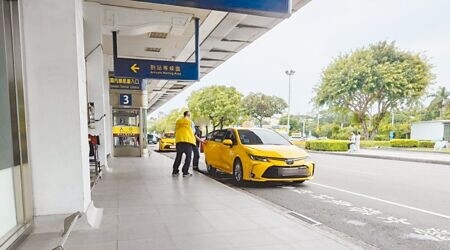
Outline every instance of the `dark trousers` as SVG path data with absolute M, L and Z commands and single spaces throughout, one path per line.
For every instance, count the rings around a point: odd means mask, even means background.
M 199 150 L 199 146 L 197 145 L 192 147 L 193 151 L 193 156 L 194 154 L 193 161 L 193 166 L 194 168 L 198 168 L 199 164 L 199 159 L 200 155 Z
M 187 174 L 188 172 L 189 167 L 191 159 L 193 145 L 189 143 L 184 142 L 180 142 L 176 144 L 176 157 L 173 166 L 173 174 L 178 173 L 180 164 L 181 164 L 182 156 L 184 153 L 186 156 L 185 161 L 183 166 L 182 169 L 183 174 Z

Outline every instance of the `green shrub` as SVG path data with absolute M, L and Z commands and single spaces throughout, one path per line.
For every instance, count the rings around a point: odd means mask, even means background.
M 361 141 L 361 148 L 365 148 L 380 147 L 390 147 L 390 141 Z
M 348 143 L 350 143 L 346 140 L 314 140 L 310 141 L 307 141 L 305 147 L 306 145 L 306 149 L 312 150 L 323 151 L 347 151 L 348 149 Z
M 387 134 L 379 134 L 375 136 L 374 140 L 377 141 L 384 141 L 389 140 L 389 135 Z
M 418 143 L 418 147 L 423 148 L 434 148 L 435 142 L 431 141 L 419 141 Z
M 394 139 L 390 141 L 390 143 L 391 147 L 395 147 L 410 148 L 417 147 L 419 143 L 418 140 L 406 139 Z

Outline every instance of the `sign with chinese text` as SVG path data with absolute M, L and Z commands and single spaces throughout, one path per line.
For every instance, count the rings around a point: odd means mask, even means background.
M 138 126 L 113 126 L 112 128 L 113 136 L 135 136 L 140 134 L 140 131 Z
M 196 8 L 216 10 L 230 12 L 258 15 L 262 16 L 277 17 L 289 17 L 291 13 L 291 0 L 198 0 L 194 1 L 190 0 L 136 0 L 136 1 L 156 3 L 189 7 Z
M 169 80 L 176 80 L 195 81 L 199 80 L 199 71 L 197 63 L 170 61 L 147 60 L 139 59 L 117 58 L 115 66 L 115 76 L 121 78 L 125 77 L 128 78 L 152 79 Z
M 142 90 L 144 89 L 143 82 L 142 80 L 138 78 L 124 77 L 116 77 L 113 72 L 109 72 L 109 77 L 110 89 L 118 89 L 137 90 Z

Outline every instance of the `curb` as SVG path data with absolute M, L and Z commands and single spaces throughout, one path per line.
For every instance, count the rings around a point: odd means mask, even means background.
M 319 151 L 312 151 L 308 150 L 307 153 L 320 154 L 334 155 L 341 156 L 346 156 L 364 158 L 371 158 L 375 159 L 392 160 L 408 162 L 415 162 L 431 164 L 448 165 L 450 165 L 450 161 L 436 160 L 431 159 L 411 158 L 400 157 L 390 156 L 374 155 L 360 154 L 340 153 L 327 152 Z
M 361 148 L 365 150 L 376 151 L 382 151 L 399 152 L 416 153 L 426 153 L 438 155 L 449 155 L 450 153 L 450 152 L 434 151 L 417 151 L 407 150 L 399 148 L 385 148 L 382 147 L 378 148 Z

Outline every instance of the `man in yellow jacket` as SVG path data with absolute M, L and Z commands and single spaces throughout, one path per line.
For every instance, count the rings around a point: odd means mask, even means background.
M 173 166 L 172 176 L 179 176 L 179 167 L 181 163 L 182 155 L 185 154 L 186 156 L 184 164 L 182 168 L 183 176 L 184 177 L 193 175 L 188 171 L 189 169 L 192 153 L 193 148 L 196 144 L 196 140 L 192 126 L 192 122 L 190 118 L 190 112 L 186 110 L 183 114 L 183 118 L 178 119 L 176 122 L 175 131 L 176 153 L 176 157 Z

